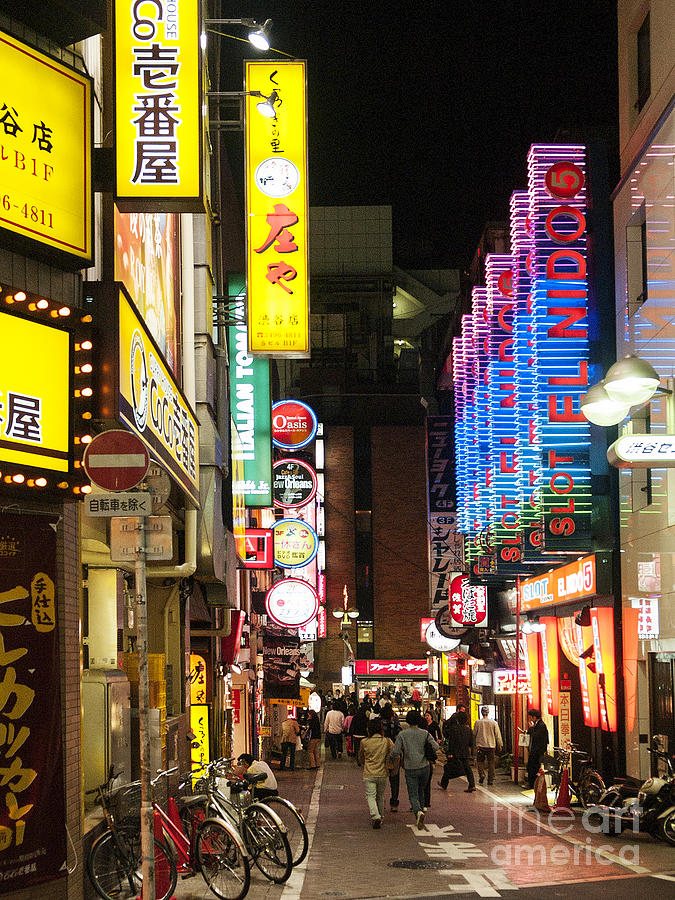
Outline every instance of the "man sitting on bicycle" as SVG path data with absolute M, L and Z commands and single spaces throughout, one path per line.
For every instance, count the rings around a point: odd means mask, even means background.
M 241 753 L 237 760 L 238 764 L 234 769 L 237 774 L 244 777 L 248 775 L 264 774 L 267 776 L 265 780 L 258 781 L 252 788 L 255 797 L 262 800 L 266 797 L 278 795 L 277 781 L 273 772 L 267 763 L 263 760 L 255 760 L 251 754 L 245 753 Z

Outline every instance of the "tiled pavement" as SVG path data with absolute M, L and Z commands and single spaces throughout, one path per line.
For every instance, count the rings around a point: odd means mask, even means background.
M 249 897 L 255 900 L 370 900 L 405 900 L 448 897 L 512 897 L 517 889 L 523 899 L 597 897 L 611 889 L 613 900 L 634 897 L 637 891 L 651 890 L 655 897 L 675 896 L 675 849 L 644 835 L 609 836 L 588 833 L 581 821 L 581 812 L 549 817 L 527 811 L 532 797 L 499 775 L 494 786 L 465 795 L 465 779 L 452 780 L 446 793 L 437 786 L 441 767 L 435 768 L 431 806 L 426 815 L 427 830 L 420 832 L 414 826 L 401 773 L 400 813 L 386 812 L 381 830 L 371 829 L 362 784 L 362 771 L 349 760 L 327 760 L 318 772 L 302 769 L 278 774 L 281 793 L 300 806 L 307 817 L 311 843 L 309 856 L 284 886 L 272 885 L 254 869 Z M 199 900 L 212 896 L 199 876 L 178 883 L 177 900 Z

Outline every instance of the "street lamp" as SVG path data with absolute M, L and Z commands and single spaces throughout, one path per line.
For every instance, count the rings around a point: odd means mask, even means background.
M 606 426 L 618 424 L 627 416 L 631 407 L 647 403 L 657 392 L 667 394 L 672 392 L 660 387 L 659 375 L 648 362 L 634 355 L 630 355 L 610 366 L 604 380 L 591 387 L 581 400 L 581 412 L 591 423 Z
M 332 615 L 337 619 L 341 619 L 341 626 L 342 628 L 350 626 L 352 620 L 356 620 L 360 614 L 359 610 L 353 607 L 349 607 L 349 597 L 346 584 L 343 587 L 343 606 L 332 609 Z
M 258 50 L 266 51 L 270 49 L 270 43 L 269 36 L 272 23 L 272 19 L 268 19 L 261 25 L 253 19 L 249 18 L 237 18 L 233 19 L 208 19 L 204 22 L 206 26 L 235 24 L 244 26 L 252 29 L 247 36 L 249 43 Z

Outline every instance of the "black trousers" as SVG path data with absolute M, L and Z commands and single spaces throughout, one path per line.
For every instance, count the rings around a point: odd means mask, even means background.
M 475 787 L 475 780 L 473 771 L 468 761 L 468 758 L 455 757 L 458 763 L 462 766 L 464 775 L 467 779 L 469 788 Z M 440 782 L 442 788 L 446 789 L 450 779 L 448 772 L 449 764 L 445 763 L 444 770 Z
M 291 742 L 281 742 L 281 756 L 280 769 L 286 768 L 286 758 L 289 757 L 289 768 L 293 771 L 295 765 L 296 741 L 295 740 Z
M 529 787 L 534 788 L 535 781 L 540 768 L 541 760 L 543 756 L 543 753 L 537 753 L 528 757 L 527 768 Z

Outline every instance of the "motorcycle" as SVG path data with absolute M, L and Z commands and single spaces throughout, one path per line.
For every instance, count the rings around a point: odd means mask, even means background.
M 646 748 L 656 757 L 665 761 L 667 772 L 663 777 L 650 777 L 640 785 L 633 779 L 621 779 L 607 789 L 593 808 L 590 814 L 589 822 L 610 821 L 614 823 L 614 833 L 620 833 L 626 827 L 640 832 L 648 833 L 675 846 L 675 774 L 670 755 L 654 748 Z

